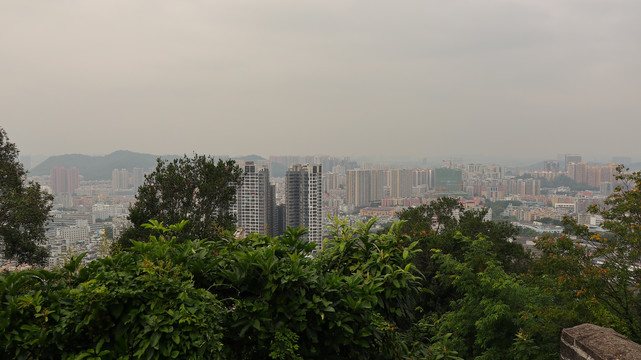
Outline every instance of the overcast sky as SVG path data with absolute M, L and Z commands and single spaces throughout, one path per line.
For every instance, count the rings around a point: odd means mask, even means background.
M 468 155 L 556 158 L 559 153 L 582 153 L 584 157 L 622 155 L 641 158 L 641 0 L 538 0 L 420 0 L 408 1 L 296 0 L 244 1 L 180 0 L 4 0 L 0 2 L 0 124 L 24 154 L 105 154 L 121 149 L 158 154 L 189 153 L 245 155 L 310 154 L 355 155 L 461 156 Z

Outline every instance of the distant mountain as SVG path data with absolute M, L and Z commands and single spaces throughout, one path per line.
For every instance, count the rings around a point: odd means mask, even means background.
M 266 160 L 266 159 L 258 155 L 252 154 L 253 155 L 249 155 L 240 157 L 234 157 L 232 158 L 239 162 L 241 161 L 245 162 L 250 161 L 256 162 Z
M 78 154 L 72 154 L 53 156 L 48 158 L 30 170 L 29 174 L 33 176 L 38 176 L 49 175 L 53 167 L 60 166 L 68 168 L 75 166 L 79 170 L 79 174 L 84 176 L 84 180 L 111 180 L 113 169 L 126 169 L 131 172 L 137 167 L 147 170 L 151 168 L 155 168 L 158 156 L 165 160 L 171 160 L 182 157 L 184 155 L 166 155 L 160 156 L 152 154 L 138 153 L 124 150 L 120 150 L 104 156 L 93 156 Z M 257 155 L 250 155 L 241 157 L 233 157 L 239 161 L 260 161 L 265 159 Z
M 71 154 L 54 156 L 50 157 L 30 170 L 30 175 L 36 176 L 49 175 L 53 167 L 60 166 L 68 168 L 75 166 L 79 171 L 80 174 L 84 176 L 85 180 L 107 180 L 111 179 L 112 171 L 117 168 L 132 171 L 136 167 L 147 169 L 155 167 L 158 155 L 139 153 L 121 150 L 102 156 L 93 156 L 78 154 Z M 178 157 L 177 155 L 162 156 L 163 159 L 172 159 Z

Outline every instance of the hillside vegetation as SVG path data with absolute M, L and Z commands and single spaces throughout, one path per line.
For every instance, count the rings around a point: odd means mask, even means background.
M 83 175 L 85 180 L 111 180 L 113 169 L 126 169 L 131 172 L 136 167 L 145 169 L 146 171 L 155 167 L 158 158 L 169 161 L 183 157 L 183 155 L 159 155 L 149 154 L 120 150 L 107 155 L 99 156 L 94 156 L 78 154 L 71 154 L 51 156 L 30 170 L 29 174 L 33 176 L 40 176 L 49 175 L 53 167 L 59 166 L 69 168 L 74 167 L 78 168 L 80 174 Z M 238 160 L 245 161 L 254 161 L 265 160 L 261 157 L 256 155 L 247 155 L 249 156 L 235 158 Z
M 139 153 L 128 151 L 117 151 L 110 154 L 102 156 L 93 156 L 77 154 L 71 154 L 52 156 L 47 159 L 30 170 L 30 175 L 37 176 L 49 175 L 52 168 L 59 166 L 69 168 L 74 167 L 78 168 L 80 174 L 84 176 L 85 180 L 107 180 L 111 179 L 113 169 L 127 169 L 132 172 L 134 167 L 147 169 L 154 167 L 156 163 L 157 155 Z M 165 157 L 172 159 L 178 156 L 170 155 Z

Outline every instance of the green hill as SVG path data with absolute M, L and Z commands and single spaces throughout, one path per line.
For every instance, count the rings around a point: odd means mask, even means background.
M 102 156 L 93 156 L 78 154 L 70 154 L 54 156 L 50 157 L 29 171 L 30 175 L 37 176 L 48 175 L 53 167 L 60 166 L 69 168 L 74 166 L 78 168 L 79 172 L 87 180 L 106 180 L 111 179 L 113 169 L 120 169 L 124 168 L 130 171 L 135 167 L 140 167 L 146 169 L 151 168 L 155 166 L 158 155 L 139 153 L 121 150 Z M 167 155 L 162 157 L 172 159 L 178 155 Z
M 119 150 L 107 155 L 101 156 L 94 156 L 78 154 L 71 154 L 52 156 L 48 158 L 29 171 L 29 175 L 37 176 L 49 175 L 53 167 L 60 166 L 68 168 L 75 166 L 86 180 L 107 180 L 111 179 L 113 169 L 126 169 L 133 172 L 133 168 L 138 167 L 146 169 L 155 168 L 157 157 L 168 160 L 183 156 L 181 155 L 158 155 Z M 234 157 L 240 161 L 256 161 L 265 159 L 257 155 L 250 155 L 242 157 Z

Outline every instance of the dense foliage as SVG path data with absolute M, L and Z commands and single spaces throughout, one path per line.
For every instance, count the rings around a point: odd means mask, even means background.
M 145 176 L 145 182 L 138 190 L 136 201 L 130 209 L 129 219 L 134 226 L 120 236 L 120 245 L 126 247 L 130 240 L 146 240 L 151 233 L 142 226 L 152 219 L 169 224 L 175 224 L 183 220 L 190 220 L 183 232 L 183 236 L 193 239 L 215 239 L 223 230 L 234 230 L 235 222 L 231 209 L 235 201 L 236 189 L 240 184 L 242 171 L 233 160 L 216 160 L 210 156 L 196 155 L 190 158 L 186 156 L 170 161 L 158 159 L 156 168 L 152 173 Z
M 10 142 L 4 129 L 0 128 L 0 247 L 4 249 L 4 258 L 13 259 L 19 263 L 44 264 L 49 255 L 47 249 L 40 245 L 45 239 L 45 230 L 44 225 L 49 218 L 53 197 L 42 189 L 38 183 L 33 182 L 25 183 L 26 171 L 18 159 L 18 151 L 16 145 Z
M 79 267 L 81 257 L 74 258 L 62 268 L 51 271 L 41 269 L 7 274 L 0 279 L 0 328 L 2 335 L 0 357 L 18 359 L 57 359 L 174 358 L 192 353 L 194 358 L 214 358 L 221 350 L 223 307 L 214 294 L 194 287 L 191 273 L 178 261 L 187 249 L 196 250 L 197 244 L 186 242 L 176 247 L 176 238 L 167 239 L 152 237 L 149 242 L 137 242 L 129 249 L 116 255 L 94 261 L 84 268 Z
M 568 281 L 572 282 L 578 293 L 601 305 L 607 312 L 608 318 L 615 322 L 611 325 L 637 342 L 641 341 L 641 172 L 625 173 L 623 167 L 619 166 L 618 184 L 603 206 L 594 205 L 589 208 L 589 213 L 602 215 L 604 221 L 601 226 L 608 232 L 604 234 L 588 231 L 587 227 L 578 225 L 573 219 L 566 219 L 566 224 L 570 233 L 581 241 L 581 249 L 577 250 L 581 257 L 580 267 L 572 274 L 568 274 Z
M 132 241 L 132 247 L 81 268 L 77 258 L 56 271 L 38 270 L 5 274 L 0 280 L 0 358 L 50 359 L 69 358 L 166 358 L 170 357 L 244 359 L 268 358 L 283 359 L 402 358 L 410 351 L 396 332 L 398 322 L 409 323 L 408 314 L 412 312 L 411 297 L 417 277 L 411 259 L 417 250 L 412 250 L 409 238 L 396 232 L 374 236 L 368 232 L 373 222 L 357 230 L 338 223 L 336 233 L 340 232 L 317 257 L 313 257 L 314 244 L 301 240 L 304 229 L 290 229 L 284 236 L 276 239 L 255 234 L 239 241 L 228 237 L 225 241 L 191 240 L 180 237 L 188 222 L 166 228 L 155 221 L 148 228 L 161 234 L 145 242 Z

